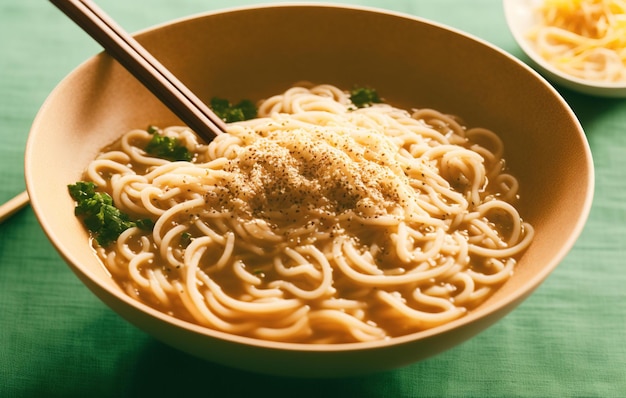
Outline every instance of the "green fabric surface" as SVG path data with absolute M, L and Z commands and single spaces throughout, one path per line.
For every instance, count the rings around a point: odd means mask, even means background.
M 506 318 L 466 343 L 430 359 L 400 369 L 364 377 L 330 380 L 285 379 L 241 372 L 199 360 L 160 343 L 122 320 L 84 287 L 50 245 L 29 206 L 0 226 L 0 397 L 35 397 L 252 396 L 260 391 L 268 396 L 431 397 L 619 397 L 626 394 L 626 100 L 594 98 L 559 89 L 580 119 L 592 148 L 596 171 L 596 193 L 589 221 L 571 253 L 537 291 Z M 100 47 L 49 2 L 34 0 L 1 0 L 0 5 L 0 204 L 24 190 L 23 154 L 29 128 L 38 109 L 54 86 L 79 63 L 100 51 Z M 373 6 L 424 17 L 474 34 L 527 61 L 507 30 L 500 0 L 365 0 L 341 3 Z M 262 3 L 258 1 L 154 0 L 101 0 L 97 3 L 131 32 L 179 17 L 224 7 Z

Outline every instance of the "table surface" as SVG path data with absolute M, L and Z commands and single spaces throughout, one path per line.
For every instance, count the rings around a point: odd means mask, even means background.
M 0 397 L 57 396 L 156 396 L 198 394 L 217 396 L 245 396 L 261 390 L 274 396 L 477 396 L 546 396 L 617 397 L 626 393 L 626 100 L 594 98 L 558 88 L 583 124 L 594 157 L 596 174 L 596 193 L 588 223 L 570 254 L 530 298 L 506 318 L 469 341 L 435 357 L 404 368 L 365 377 L 330 380 L 297 380 L 251 374 L 205 362 L 166 346 L 122 320 L 84 287 L 61 259 L 46 238 L 29 206 L 0 225 Z M 0 11 L 0 204 L 24 190 L 23 154 L 29 128 L 38 109 L 55 85 L 79 63 L 100 51 L 100 47 L 48 2 L 32 0 L 1 0 Z M 500 0 L 365 0 L 340 3 L 378 7 L 423 17 L 469 32 L 526 61 L 507 29 Z M 98 4 L 131 32 L 179 17 L 229 6 L 262 3 L 257 1 L 155 0 L 98 0 Z

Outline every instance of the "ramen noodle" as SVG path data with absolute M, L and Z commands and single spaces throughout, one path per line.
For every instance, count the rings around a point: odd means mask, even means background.
M 113 244 L 102 248 L 93 240 L 94 247 L 109 273 L 129 295 L 172 316 L 223 332 L 266 340 L 305 343 L 349 343 L 385 339 L 431 328 L 458 319 L 482 302 L 511 276 L 518 258 L 532 240 L 533 228 L 522 220 L 514 205 L 518 199 L 518 182 L 505 168 L 502 143 L 496 134 L 484 128 L 467 128 L 457 119 L 429 109 L 406 111 L 383 103 L 356 109 L 347 93 L 331 85 L 297 86 L 259 103 L 259 115 L 256 119 L 228 124 L 228 134 L 222 134 L 206 145 L 185 127 L 165 127 L 160 133 L 176 138 L 194 154 L 191 161 L 168 161 L 147 155 L 143 149 L 151 136 L 145 130 L 131 130 L 89 165 L 84 177 L 111 195 L 116 206 L 132 216 L 150 218 L 155 221 L 152 232 L 130 227 Z
M 626 82 L 626 0 L 546 0 L 537 10 L 537 18 L 539 22 L 531 31 L 529 36 L 540 56 L 563 72 L 581 79 L 605 82 Z

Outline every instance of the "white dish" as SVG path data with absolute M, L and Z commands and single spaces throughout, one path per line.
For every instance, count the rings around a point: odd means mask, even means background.
M 609 97 L 626 97 L 626 83 L 595 82 L 578 78 L 567 74 L 557 69 L 539 55 L 534 49 L 531 43 L 527 37 L 527 33 L 535 23 L 535 16 L 532 10 L 541 5 L 544 0 L 503 0 L 504 14 L 511 33 L 521 48 L 531 60 L 535 68 L 549 80 L 553 83 L 582 93 L 596 96 Z

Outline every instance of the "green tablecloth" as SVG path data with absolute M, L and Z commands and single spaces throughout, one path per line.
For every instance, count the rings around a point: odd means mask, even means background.
M 122 320 L 89 292 L 69 270 L 42 233 L 31 209 L 27 207 L 0 226 L 0 397 L 55 396 L 123 397 L 130 396 L 250 396 L 261 391 L 269 396 L 472 396 L 552 396 L 611 397 L 626 395 L 626 100 L 594 98 L 561 90 L 585 128 L 595 160 L 597 179 L 595 200 L 587 226 L 571 253 L 535 294 L 509 316 L 474 339 L 431 359 L 397 370 L 361 378 L 330 380 L 295 380 L 250 374 L 210 364 L 165 346 Z M 32 0 L 2 0 L 0 7 L 0 204 L 23 190 L 23 154 L 29 128 L 37 110 L 53 87 L 81 61 L 100 51 L 100 47 L 48 2 Z M 474 34 L 525 60 L 506 28 L 500 0 L 364 0 L 345 3 L 379 7 L 425 17 Z M 99 0 L 99 5 L 131 32 L 188 14 L 229 6 L 251 4 L 255 1 L 157 0 Z

